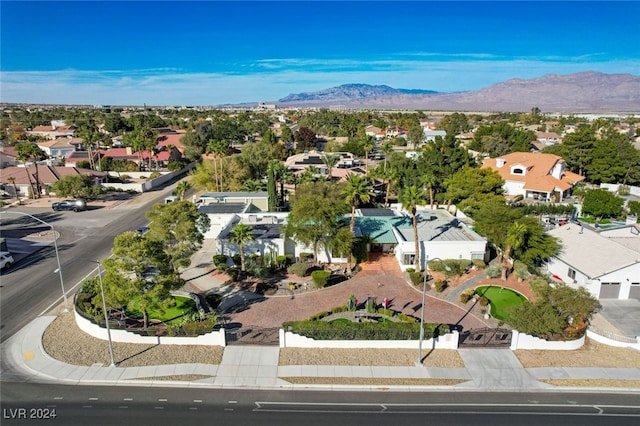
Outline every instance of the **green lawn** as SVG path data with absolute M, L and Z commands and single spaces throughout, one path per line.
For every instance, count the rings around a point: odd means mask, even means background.
M 521 303 L 527 299 L 524 296 L 510 289 L 498 286 L 480 286 L 475 289 L 476 293 L 489 299 L 491 306 L 491 314 L 495 319 L 506 321 L 508 318 L 507 312 L 510 307 Z
M 154 310 L 149 310 L 149 319 L 154 319 L 162 321 L 166 323 L 171 323 L 172 320 L 176 320 L 180 318 L 184 315 L 192 312 L 196 309 L 194 301 L 188 297 L 174 296 L 176 302 L 175 306 L 169 308 L 164 311 Z M 142 318 L 143 316 L 141 312 L 136 310 L 128 310 L 127 315 L 133 318 Z

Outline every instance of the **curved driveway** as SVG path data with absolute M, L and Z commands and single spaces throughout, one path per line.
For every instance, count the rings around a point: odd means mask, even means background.
M 390 302 L 390 308 L 420 318 L 421 310 L 422 293 L 406 282 L 395 259 L 390 256 L 385 256 L 376 261 L 362 264 L 362 270 L 352 279 L 325 289 L 289 296 L 272 296 L 255 300 L 228 313 L 231 322 L 243 326 L 256 326 L 268 328 L 280 327 L 284 321 L 303 320 L 317 313 L 346 304 L 350 295 L 354 293 L 359 303 L 370 297 L 376 297 L 379 305 L 386 296 Z M 466 310 L 443 300 L 427 296 L 425 314 L 425 322 L 432 322 L 456 324 L 466 329 L 486 327 L 488 325 L 471 315 L 466 315 Z

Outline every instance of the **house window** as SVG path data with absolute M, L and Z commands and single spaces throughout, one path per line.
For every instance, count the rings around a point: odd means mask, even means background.
M 568 277 L 575 281 L 576 277 L 576 271 L 570 268 L 568 270 Z
M 471 260 L 484 260 L 485 256 L 485 253 L 483 252 L 472 252 L 471 255 Z
M 408 254 L 404 254 L 403 259 L 403 264 L 406 265 L 413 265 L 415 262 L 415 254 L 411 253 L 412 254 L 406 253 Z
M 520 168 L 513 168 L 512 170 L 512 174 L 523 175 L 524 173 L 524 169 Z

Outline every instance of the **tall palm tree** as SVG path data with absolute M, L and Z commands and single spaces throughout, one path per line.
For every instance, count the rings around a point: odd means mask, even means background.
M 21 143 L 15 145 L 16 151 L 16 158 L 21 161 L 26 172 L 29 183 L 31 190 L 32 197 L 35 198 L 35 187 L 30 173 L 26 163 L 31 158 L 28 151 L 28 147 L 26 143 Z
M 505 242 L 505 249 L 502 258 L 502 280 L 507 280 L 507 275 L 511 267 L 509 263 L 509 259 L 513 251 L 517 250 L 523 246 L 526 241 L 528 230 L 525 224 L 520 223 L 516 221 L 509 228 Z
M 375 147 L 375 142 L 373 138 L 369 136 L 365 142 L 364 144 L 365 160 L 365 170 L 368 171 L 368 155 L 371 150 Z
M 384 154 L 385 155 L 384 162 L 384 169 L 386 172 L 387 162 L 387 158 L 393 151 L 393 145 L 391 142 L 387 141 L 388 142 L 384 142 L 381 146 L 381 150 Z
M 14 194 L 18 203 L 18 205 L 22 205 L 21 201 L 17 187 L 15 183 L 15 177 L 13 176 L 9 176 L 7 179 L 8 182 L 12 184 L 14 190 Z
M 359 204 L 369 202 L 372 196 L 373 188 L 369 180 L 361 175 L 349 173 L 346 179 L 346 183 L 341 192 L 347 202 L 351 207 L 351 212 L 350 230 L 353 235 L 355 227 L 355 211 Z
M 321 157 L 321 159 L 323 163 L 327 168 L 328 169 L 327 180 L 331 180 L 332 178 L 332 172 L 333 168 L 337 165 L 340 160 L 340 156 L 337 154 L 326 154 Z
M 424 205 L 426 201 L 424 192 L 416 186 L 413 185 L 406 188 L 401 195 L 403 208 L 411 213 L 413 226 L 415 246 L 415 257 L 414 261 L 415 265 L 415 270 L 417 271 L 421 270 L 420 265 L 420 243 L 418 237 L 417 222 L 417 205 Z
M 245 224 L 240 223 L 231 230 L 231 234 L 230 241 L 238 245 L 239 247 L 241 262 L 241 270 L 245 271 L 246 267 L 245 258 L 244 248 L 245 244 L 255 239 L 253 232 L 253 228 Z
M 190 189 L 192 188 L 192 186 L 190 182 L 186 180 L 183 180 L 178 183 L 174 191 L 175 195 L 176 195 L 181 199 L 179 200 L 184 200 L 185 193 Z

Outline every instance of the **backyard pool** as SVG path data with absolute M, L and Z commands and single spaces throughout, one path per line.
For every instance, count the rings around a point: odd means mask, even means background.
M 520 304 L 528 299 L 521 294 L 511 289 L 499 286 L 480 286 L 475 289 L 476 294 L 486 297 L 490 301 L 491 309 L 491 316 L 499 320 L 505 321 L 508 320 L 508 309 L 512 306 Z

